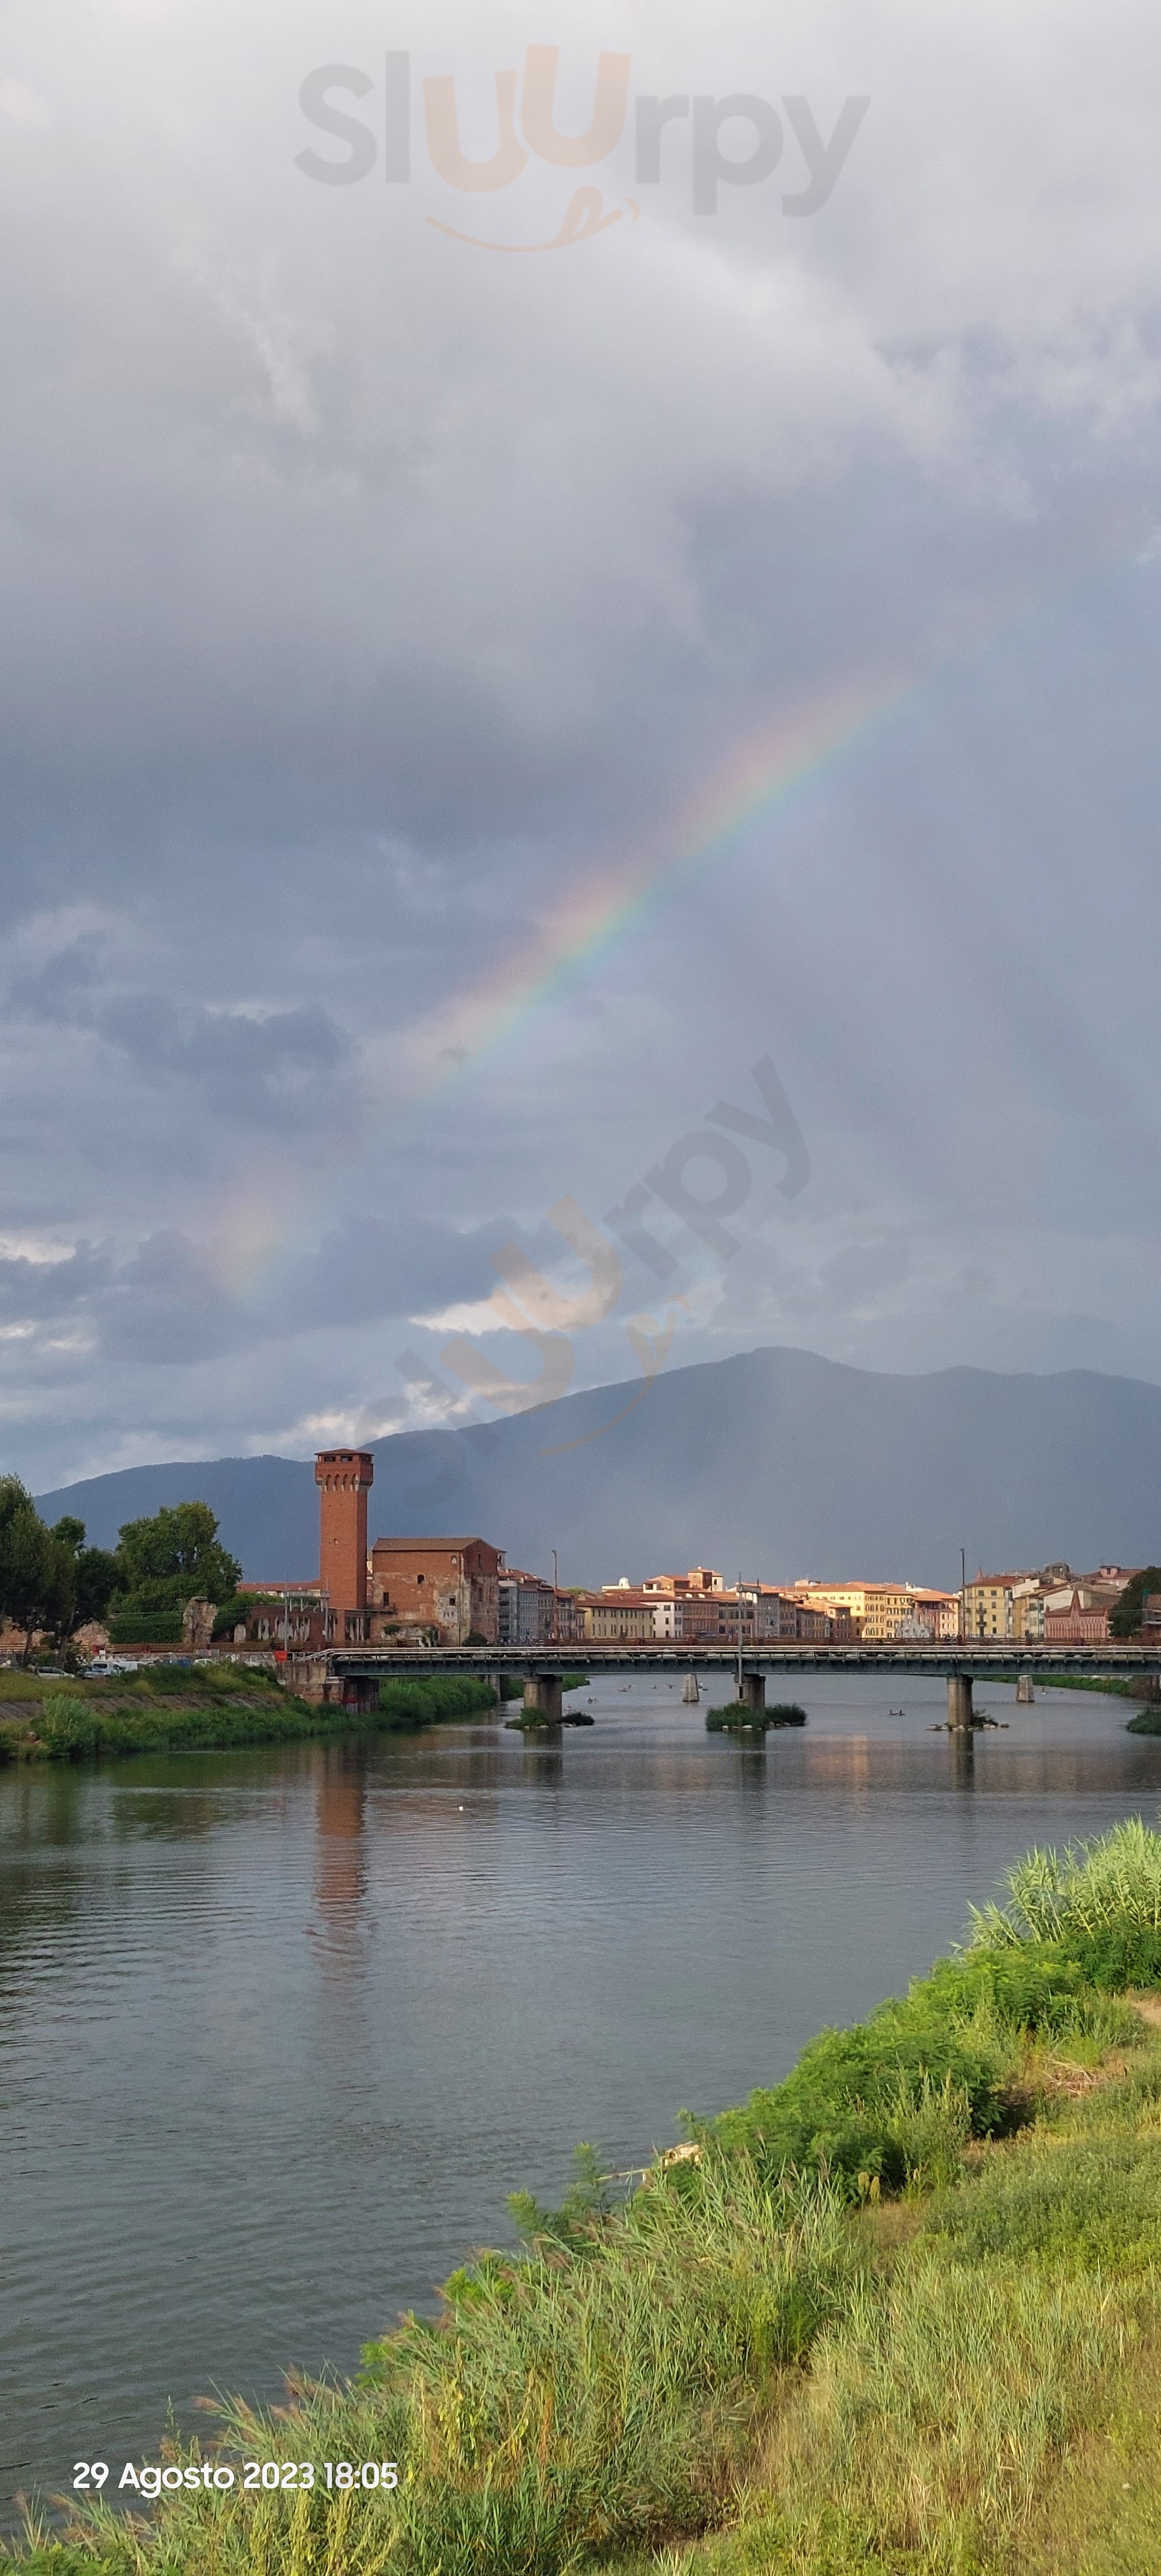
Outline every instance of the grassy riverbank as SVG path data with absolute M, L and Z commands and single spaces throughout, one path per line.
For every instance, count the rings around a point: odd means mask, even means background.
M 159 1663 L 140 1672 L 94 1681 L 52 1678 L 15 1670 L 0 1672 L 0 1760 L 67 1760 L 165 1750 L 206 1750 L 343 1735 L 358 1731 L 400 1731 L 496 1711 L 495 1694 L 486 1682 L 472 1678 L 433 1676 L 381 1684 L 379 1708 L 365 1712 L 311 1704 L 284 1689 L 266 1668 L 227 1664 L 185 1665 Z
M 392 1730 L 411 1731 L 442 1721 L 466 1720 L 485 1712 L 496 1713 L 498 1702 L 491 1684 L 481 1679 L 449 1674 L 379 1682 L 378 1723 Z
M 1151 1676 L 1121 1677 L 1067 1673 L 1039 1675 L 1034 1676 L 1036 1690 L 1058 1689 L 1093 1692 L 1103 1696 L 1115 1696 L 1139 1703 L 1153 1697 L 1156 1682 Z M 1005 1678 L 1015 1680 L 1014 1674 Z
M 1161 1838 L 1131 1824 L 1072 1856 L 1032 1855 L 1012 1877 L 1009 1904 L 975 1917 L 969 1946 L 852 2030 L 820 2034 L 789 2075 L 656 2161 L 626 2200 L 583 2151 L 572 2196 L 554 2213 L 517 2199 L 525 2253 L 479 2255 L 447 2282 L 439 2321 L 412 2319 L 367 2352 L 358 2383 L 293 2391 L 288 2410 L 261 2419 L 236 2406 L 221 2419 L 219 2461 L 319 2462 L 311 2492 L 180 2491 L 131 2525 L 102 2506 L 60 2543 L 31 2531 L 20 2565 L 48 2576 L 501 2576 L 888 2576 L 1147 2575 L 1161 2556 L 1161 2001 Z M 324 2461 L 399 2463 L 394 2493 L 325 2491 Z

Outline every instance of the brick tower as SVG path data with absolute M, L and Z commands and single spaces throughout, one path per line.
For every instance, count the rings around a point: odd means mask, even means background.
M 337 1448 L 316 1454 L 315 1475 L 320 1491 L 321 1539 L 321 1584 L 329 1594 L 329 1608 L 336 1614 L 337 1635 L 343 1638 L 351 1614 L 357 1615 L 361 1626 L 367 1598 L 367 1494 L 373 1482 L 374 1464 L 371 1452 Z

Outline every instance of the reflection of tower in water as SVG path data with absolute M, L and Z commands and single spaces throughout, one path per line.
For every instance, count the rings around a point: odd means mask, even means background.
M 555 1787 L 563 1784 L 565 1771 L 562 1743 L 562 1732 L 558 1727 L 525 1734 L 523 1740 L 522 1778 Z
M 365 1832 L 366 1776 L 358 1751 L 337 1744 L 323 1748 L 316 1797 L 316 1853 L 314 1890 L 329 1959 L 335 1967 L 352 1967 L 361 1956 L 361 1913 L 369 1882 Z
M 954 1785 L 965 1787 L 975 1787 L 975 1735 L 971 1727 L 951 1727 L 948 1731 L 951 1777 Z

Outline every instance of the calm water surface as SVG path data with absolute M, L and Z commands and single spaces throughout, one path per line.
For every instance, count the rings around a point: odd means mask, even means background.
M 674 2137 L 679 2106 L 712 2112 L 781 2073 L 821 2022 L 853 2018 L 929 1963 L 1028 1843 L 1089 1833 L 1161 1802 L 1161 1742 L 1127 1737 L 1123 1702 L 1053 1693 L 1022 1711 L 1010 1689 L 979 1694 L 1010 1730 L 980 1735 L 966 1754 L 930 1728 L 946 1714 L 943 1687 L 858 1677 L 802 1687 L 810 1726 L 752 1753 L 707 1734 L 671 1684 L 603 1682 L 588 1698 L 598 1724 L 537 1751 L 495 1725 L 399 1739 L 130 1761 L 0 1778 L 0 2125 L 2 2129 L 1 2491 L 63 2488 L 76 2458 L 154 2456 L 169 2402 L 188 2427 L 195 2397 L 216 2387 L 277 2396 L 286 2367 L 355 2366 L 361 2342 L 419 2303 L 470 2244 L 507 2238 L 504 2193 L 521 2184 L 557 2196 L 576 2140 L 594 2139 L 611 2166 L 627 2166 Z

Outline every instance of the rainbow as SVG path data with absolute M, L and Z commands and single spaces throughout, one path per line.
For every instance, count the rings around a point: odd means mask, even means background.
M 548 908 L 521 950 L 447 998 L 396 1037 L 369 1048 L 362 1116 L 355 1123 L 349 1151 L 353 1157 L 386 1116 L 402 1122 L 438 1102 L 578 976 L 594 967 L 699 874 L 726 861 L 745 832 L 776 815 L 863 742 L 877 725 L 908 703 L 921 684 L 914 675 L 882 674 L 830 686 L 739 746 L 678 812 L 633 848 L 577 873 L 564 895 Z M 220 1192 L 202 1247 L 209 1268 L 233 1291 L 252 1289 L 296 1240 L 304 1244 L 326 1184 L 318 1172 L 306 1173 L 288 1157 L 284 1168 L 269 1167 L 260 1186 L 251 1174 L 233 1191 Z
M 679 812 L 634 847 L 577 871 L 566 893 L 547 909 L 522 949 L 439 1003 L 397 1036 L 368 1045 L 362 1116 L 354 1120 L 346 1159 L 352 1159 L 386 1115 L 399 1124 L 433 1106 L 570 984 L 623 943 L 659 908 L 703 872 L 725 863 L 754 824 L 771 821 L 918 698 L 948 669 L 971 667 L 998 641 L 1109 565 L 1103 558 L 1065 567 L 1045 596 L 1015 593 L 983 615 L 976 633 L 922 672 L 867 674 L 821 691 L 739 746 Z M 299 1240 L 304 1244 L 327 1183 L 289 1155 L 283 1168 L 270 1167 L 262 1191 L 247 1172 L 234 1194 L 217 1192 L 214 1220 L 203 1239 L 207 1265 L 233 1290 L 248 1288 Z M 1118 540 L 1111 561 L 1149 569 L 1161 554 L 1161 536 Z
M 768 820 L 912 696 L 918 683 L 896 674 L 830 688 L 739 749 L 668 825 L 613 864 L 585 871 L 543 918 L 519 954 L 436 1006 L 401 1039 L 402 1089 L 414 1099 L 433 1096 L 456 1082 L 580 972 L 591 968 L 696 875 L 727 859 L 740 836 L 758 822 Z

